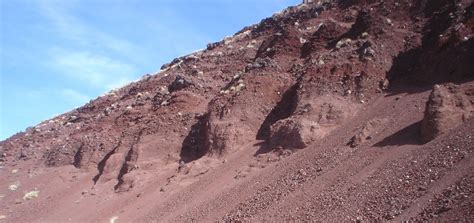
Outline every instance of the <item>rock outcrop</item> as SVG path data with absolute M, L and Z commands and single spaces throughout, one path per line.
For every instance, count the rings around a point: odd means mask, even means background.
M 447 84 L 445 85 L 435 85 L 430 95 L 427 103 L 424 117 L 421 128 L 421 136 L 423 142 L 428 142 L 456 127 L 464 122 L 474 114 L 474 108 L 472 102 L 466 93 L 456 85 L 452 84 Z
M 369 121 L 362 126 L 350 140 L 348 144 L 349 146 L 353 147 L 353 148 L 358 146 L 365 142 L 370 140 L 376 135 L 377 135 L 380 130 L 381 127 L 385 125 L 388 120 L 384 119 L 376 118 Z
M 311 138 L 310 137 L 311 131 L 318 127 L 316 124 L 311 126 L 307 126 L 299 120 L 294 119 L 290 118 L 288 119 L 280 120 L 271 126 L 270 135 L 268 141 L 270 146 L 274 147 L 293 148 L 305 148 L 309 143 Z
M 444 185 L 454 185 L 454 180 L 466 177 L 472 179 L 473 128 L 474 74 L 474 3 L 468 1 L 328 0 L 308 0 L 298 6 L 290 7 L 215 43 L 200 51 L 178 58 L 162 66 L 161 70 L 97 98 L 77 109 L 45 121 L 0 143 L 0 210 L 7 210 L 12 222 L 51 221 L 97 222 L 118 214 L 122 222 L 146 222 L 158 219 L 165 222 L 216 221 L 369 221 L 403 221 L 394 217 L 409 213 L 432 201 L 419 198 L 435 196 Z M 16 205 L 20 194 L 7 190 L 10 185 L 20 188 L 16 191 L 41 190 L 41 197 L 28 204 Z M 465 205 L 458 210 L 445 212 L 471 220 L 472 206 Z M 463 221 L 455 218 L 433 219 L 440 214 L 437 208 L 421 221 Z M 460 84 L 436 85 L 423 112 L 427 94 L 433 85 L 450 81 Z M 419 145 L 420 125 L 423 141 L 427 142 L 447 132 L 432 144 Z M 458 196 L 471 203 L 472 197 Z M 473 188 L 469 182 L 464 188 Z

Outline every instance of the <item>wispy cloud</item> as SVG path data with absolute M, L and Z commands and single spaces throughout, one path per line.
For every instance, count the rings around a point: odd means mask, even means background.
M 105 91 L 121 86 L 131 81 L 137 75 L 138 70 L 133 63 L 128 62 L 129 55 L 137 54 L 136 46 L 127 41 L 106 33 L 74 15 L 74 8 L 77 1 L 67 1 L 41 0 L 39 5 L 40 11 L 50 22 L 52 31 L 67 42 L 67 47 L 58 45 L 49 49 L 46 65 L 65 77 L 75 80 L 82 81 L 90 87 L 98 88 Z
M 90 24 L 87 23 L 72 14 L 76 1 L 73 1 L 41 0 L 39 5 L 40 11 L 45 17 L 49 19 L 58 34 L 64 38 L 84 47 L 88 47 L 97 49 L 114 51 L 115 53 L 126 54 L 130 53 L 136 50 L 137 46 L 127 41 L 106 33 Z
M 84 82 L 93 87 L 97 87 L 105 90 L 109 90 L 120 86 L 133 80 L 133 76 L 137 71 L 133 66 L 123 62 L 103 55 L 95 54 L 91 52 L 79 52 L 63 49 L 55 48 L 49 53 L 52 59 L 51 68 L 56 70 L 60 73 L 67 77 Z
M 19 88 L 15 90 L 15 94 L 22 97 L 26 101 L 37 101 L 41 100 L 50 99 L 53 101 L 65 103 L 69 105 L 77 105 L 84 104 L 89 101 L 91 97 L 76 90 L 71 88 L 56 89 L 46 88 L 37 88 L 33 89 L 29 88 Z
M 90 97 L 79 92 L 75 90 L 71 89 L 64 89 L 60 92 L 61 94 L 61 96 L 67 100 L 77 104 L 83 104 L 89 101 L 90 99 Z

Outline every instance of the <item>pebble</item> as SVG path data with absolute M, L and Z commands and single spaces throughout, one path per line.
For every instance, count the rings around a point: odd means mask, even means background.
M 26 193 L 25 194 L 23 197 L 23 200 L 28 200 L 39 197 L 39 192 L 41 191 L 34 190 Z
M 119 218 L 118 216 L 113 216 L 112 219 L 111 217 L 109 222 L 112 223 L 116 223 Z
M 18 188 L 19 187 L 19 183 L 15 183 L 9 186 L 9 190 L 14 191 L 16 191 Z

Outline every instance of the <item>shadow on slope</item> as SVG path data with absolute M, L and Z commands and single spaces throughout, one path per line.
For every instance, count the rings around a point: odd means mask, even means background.
M 385 138 L 379 142 L 373 145 L 373 146 L 378 147 L 393 146 L 414 145 L 422 145 L 421 141 L 420 140 L 420 133 L 421 121 L 412 124 L 389 136 Z

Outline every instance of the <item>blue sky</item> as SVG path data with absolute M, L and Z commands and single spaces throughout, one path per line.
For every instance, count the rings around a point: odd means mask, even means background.
M 82 105 L 113 88 L 121 86 L 146 74 L 158 71 L 161 65 L 177 57 L 206 47 L 207 43 L 220 40 L 225 36 L 233 34 L 245 26 L 253 24 L 288 6 L 298 4 L 301 0 L 116 0 L 0 0 L 1 13 L 0 52 L 0 141 L 28 127 Z

